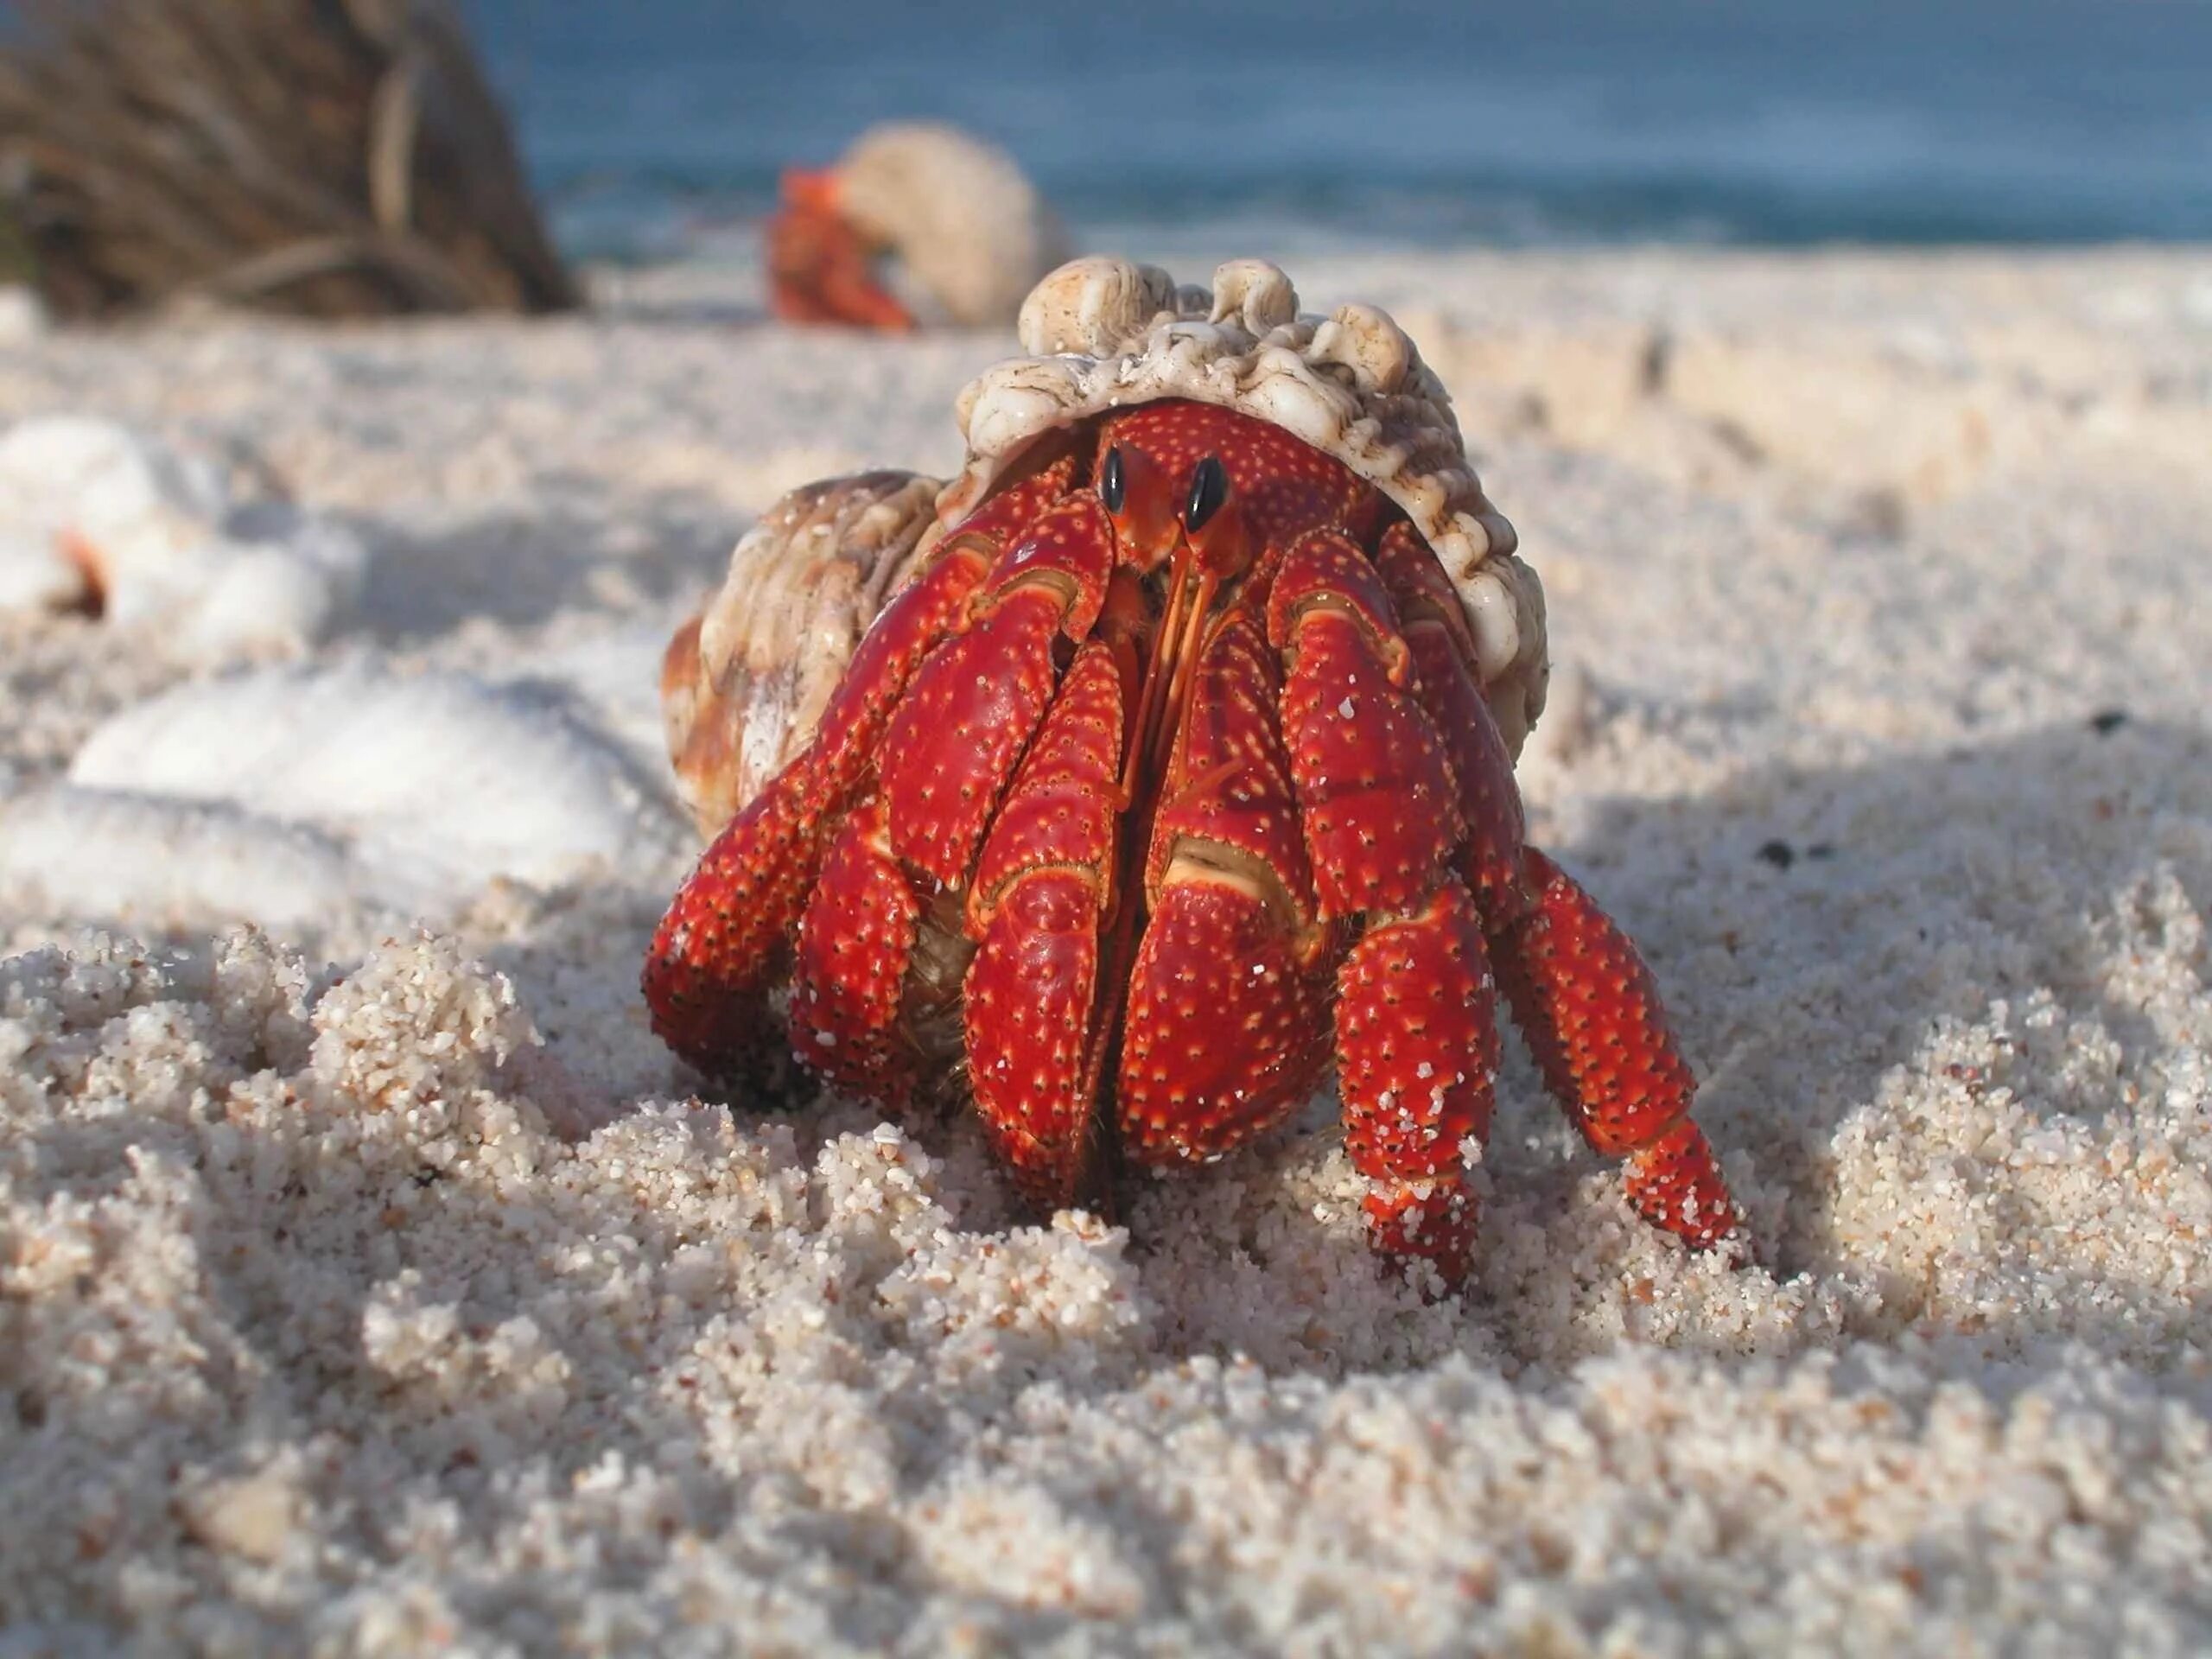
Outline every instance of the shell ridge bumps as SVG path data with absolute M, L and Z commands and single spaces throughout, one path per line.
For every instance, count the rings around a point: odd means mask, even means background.
M 1448 392 L 1403 330 L 1379 307 L 1348 302 L 1326 316 L 1302 313 L 1287 275 L 1264 260 L 1232 260 L 1216 270 L 1211 290 L 1176 284 L 1164 270 L 1113 257 L 1074 260 L 1043 278 L 1023 305 L 1018 330 L 1025 355 L 995 364 L 962 391 L 957 408 L 969 461 L 938 499 L 939 522 L 950 524 L 978 505 L 1013 457 L 1043 433 L 1129 404 L 1178 397 L 1227 407 L 1274 423 L 1341 461 L 1392 499 L 1438 556 L 1465 604 L 1478 646 L 1483 687 L 1510 750 L 1516 753 L 1542 707 L 1548 671 L 1541 589 L 1534 571 L 1518 557 L 1513 527 L 1487 498 L 1469 458 Z

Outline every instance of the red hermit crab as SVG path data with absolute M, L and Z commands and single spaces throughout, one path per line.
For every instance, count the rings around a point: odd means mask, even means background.
M 896 330 L 938 322 L 969 327 L 1002 326 L 1012 319 L 1032 283 L 1065 257 L 1065 238 L 1059 223 L 1013 158 L 993 144 L 940 122 L 881 123 L 861 134 L 835 164 L 818 172 L 793 168 L 784 174 L 781 206 L 763 227 L 771 304 L 785 321 Z
M 1256 261 L 1222 266 L 1210 294 L 1117 260 L 1088 259 L 1048 276 L 1022 308 L 1022 357 L 987 371 L 960 400 L 969 463 L 948 486 L 880 473 L 797 493 L 739 547 L 723 595 L 672 642 L 663 676 L 679 767 L 715 839 L 658 928 L 643 975 L 655 1027 L 677 1052 L 710 1072 L 730 1072 L 779 1040 L 832 1084 L 888 1104 L 964 1085 L 1026 1194 L 1046 1207 L 1096 1199 L 1116 1166 L 1210 1161 L 1251 1140 L 1313 1091 L 1333 1052 L 1349 1157 L 1370 1183 L 1366 1213 L 1379 1249 L 1463 1276 L 1476 1226 L 1465 1165 L 1489 1132 L 1500 988 L 1552 1089 L 1592 1147 L 1628 1160 L 1628 1195 L 1648 1218 L 1700 1247 L 1735 1234 L 1737 1211 L 1689 1109 L 1694 1087 L 1635 948 L 1573 880 L 1525 842 L 1511 760 L 1541 706 L 1547 672 L 1541 590 L 1470 467 L 1446 392 L 1389 317 L 1364 306 L 1302 317 L 1284 274 Z

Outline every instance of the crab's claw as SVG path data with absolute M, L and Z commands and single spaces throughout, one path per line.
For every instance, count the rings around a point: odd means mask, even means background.
M 841 212 L 835 173 L 790 169 L 783 175 L 783 204 L 766 226 L 766 258 L 772 307 L 778 316 L 792 322 L 838 324 L 889 331 L 903 331 L 913 327 L 913 318 L 904 305 L 877 282 L 869 243 Z

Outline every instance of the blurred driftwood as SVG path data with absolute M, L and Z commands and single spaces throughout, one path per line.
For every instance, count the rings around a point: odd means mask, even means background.
M 39 289 L 57 315 L 95 318 L 194 296 L 319 316 L 473 309 L 558 310 L 580 301 L 531 201 L 505 121 L 448 0 L 15 0 L 22 26 L 0 50 L 0 213 L 29 251 Z

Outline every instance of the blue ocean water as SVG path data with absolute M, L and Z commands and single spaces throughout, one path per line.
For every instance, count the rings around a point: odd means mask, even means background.
M 1252 245 L 1513 244 L 1669 239 L 1789 245 L 1829 242 L 2020 244 L 2212 238 L 2212 0 L 1571 0 L 1510 6 L 1384 0 L 1274 0 L 1264 5 L 1185 0 L 828 0 L 777 6 L 689 0 L 464 0 L 563 242 L 590 257 L 660 257 L 706 250 L 769 204 L 783 163 L 827 161 L 869 122 L 898 116 L 951 118 L 1006 143 L 1040 180 L 1085 241 L 1233 227 Z

